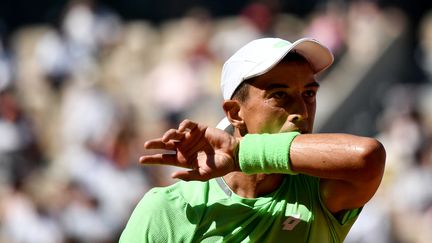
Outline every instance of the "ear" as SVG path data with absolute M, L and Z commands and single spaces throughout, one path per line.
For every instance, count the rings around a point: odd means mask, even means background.
M 223 104 L 223 108 L 225 112 L 225 114 L 228 119 L 233 126 L 241 131 L 245 130 L 246 126 L 244 120 L 242 116 L 241 108 L 241 104 L 236 100 L 225 100 Z

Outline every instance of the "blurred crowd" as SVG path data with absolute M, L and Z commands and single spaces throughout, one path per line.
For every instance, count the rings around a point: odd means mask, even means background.
M 176 126 L 182 119 L 187 118 L 215 126 L 223 115 L 219 83 L 220 72 L 224 61 L 236 50 L 250 40 L 265 36 L 276 36 L 290 40 L 306 36 L 314 37 L 330 48 L 337 59 L 330 72 L 338 70 L 338 61 L 348 55 L 355 58 L 353 65 L 368 63 L 372 65 L 384 43 L 401 32 L 404 20 L 402 12 L 392 8 L 383 9 L 368 1 L 354 1 L 346 5 L 325 4 L 309 15 L 301 17 L 283 13 L 275 13 L 271 6 L 255 3 L 248 5 L 237 16 L 214 18 L 203 8 L 190 9 L 183 18 L 168 20 L 157 25 L 144 21 L 123 21 L 114 11 L 87 1 L 71 1 L 58 24 L 26 26 L 19 29 L 0 43 L 0 243 L 55 243 L 60 242 L 105 243 L 116 242 L 133 208 L 150 187 L 170 185 L 175 181 L 170 178 L 171 168 L 156 166 L 141 167 L 137 162 L 145 140 L 157 137 L 165 130 Z M 346 242 L 432 242 L 432 234 L 429 229 L 432 222 L 432 106 L 432 14 L 423 20 L 420 32 L 417 60 L 425 72 L 426 81 L 396 85 L 383 94 L 384 111 L 376 124 L 380 132 L 377 136 L 387 149 L 388 156 L 386 173 L 380 190 L 364 210 Z

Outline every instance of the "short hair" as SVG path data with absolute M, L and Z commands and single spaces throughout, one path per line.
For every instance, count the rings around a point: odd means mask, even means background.
M 250 78 L 245 80 L 237 87 L 232 96 L 232 99 L 237 100 L 241 102 L 245 102 L 248 98 L 250 81 L 251 82 L 253 81 L 255 77 Z M 309 63 L 306 58 L 297 52 L 296 51 L 292 51 L 288 53 L 284 57 L 279 63 L 289 63 L 293 62 L 304 63 Z
M 248 97 L 249 91 L 249 81 L 253 80 L 252 79 L 248 79 L 244 81 L 243 81 L 236 89 L 233 94 L 232 98 L 233 100 L 237 100 L 241 102 L 242 103 L 246 101 Z

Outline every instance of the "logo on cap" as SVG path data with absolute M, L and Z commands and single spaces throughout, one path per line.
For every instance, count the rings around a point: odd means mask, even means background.
M 280 40 L 282 41 L 279 41 L 272 46 L 275 48 L 279 48 L 289 45 L 290 43 L 286 41 Z

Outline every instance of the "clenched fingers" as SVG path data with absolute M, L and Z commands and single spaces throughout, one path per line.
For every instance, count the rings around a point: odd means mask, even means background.
M 178 131 L 183 132 L 185 132 L 189 130 L 189 131 L 193 131 L 198 125 L 197 123 L 187 119 L 183 121 L 179 124 Z
M 139 162 L 142 164 L 153 164 L 168 165 L 192 169 L 196 167 L 196 160 L 192 161 L 187 161 L 181 154 L 177 153 L 178 154 L 163 154 L 145 155 L 140 157 Z
M 175 150 L 177 147 L 177 141 L 175 140 L 171 140 L 167 142 L 163 142 L 161 138 L 156 139 L 150 140 L 144 143 L 144 148 L 147 149 L 160 149 L 171 150 Z
M 170 140 L 179 141 L 181 140 L 185 137 L 185 133 L 175 129 L 171 129 L 166 132 L 165 133 L 162 137 L 161 141 L 166 143 L 170 141 Z

